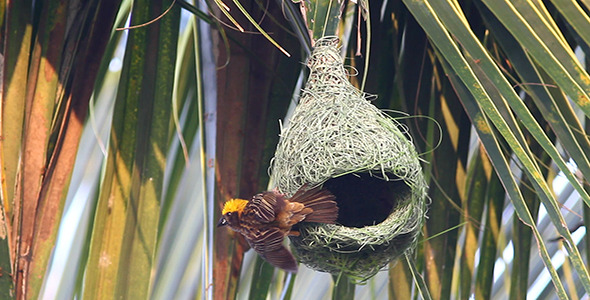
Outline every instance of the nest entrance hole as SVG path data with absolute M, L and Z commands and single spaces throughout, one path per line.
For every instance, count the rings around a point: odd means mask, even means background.
M 411 193 L 411 188 L 402 180 L 392 174 L 387 174 L 389 181 L 384 180 L 376 177 L 367 172 L 350 174 L 330 179 L 325 182 L 323 186 L 335 195 L 339 210 L 337 222 L 343 226 L 360 228 L 366 226 L 370 226 L 378 224 L 384 221 L 391 213 L 396 206 L 406 199 L 407 194 Z

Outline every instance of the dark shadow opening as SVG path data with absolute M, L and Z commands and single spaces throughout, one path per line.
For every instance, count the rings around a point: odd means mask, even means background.
M 390 180 L 388 181 L 372 176 L 368 173 L 354 173 L 331 179 L 325 182 L 323 186 L 335 195 L 339 210 L 337 222 L 343 226 L 360 228 L 361 227 L 379 224 L 385 220 L 396 206 L 402 201 L 406 199 L 408 193 L 412 193 L 410 187 L 402 180 L 392 174 L 387 174 Z

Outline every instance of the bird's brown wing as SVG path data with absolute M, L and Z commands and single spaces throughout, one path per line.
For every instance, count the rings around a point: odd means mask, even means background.
M 290 272 L 297 272 L 297 264 L 294 257 L 288 249 L 283 245 L 283 241 L 285 234 L 275 227 L 271 227 L 257 232 L 251 236 L 246 238 L 251 247 L 267 261 L 272 265 L 283 269 Z
M 282 247 L 272 252 L 268 252 L 262 257 L 272 265 L 293 273 L 296 273 L 298 269 L 297 264 L 293 255 L 285 246 L 280 246 Z
M 271 192 L 265 192 L 253 196 L 244 209 L 242 220 L 251 217 L 260 222 L 265 223 L 269 223 L 275 220 L 275 214 L 277 206 L 277 198 L 275 194 Z

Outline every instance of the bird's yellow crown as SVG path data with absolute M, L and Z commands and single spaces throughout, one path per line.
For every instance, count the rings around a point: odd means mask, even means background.
M 241 199 L 235 198 L 237 199 L 232 199 L 226 202 L 222 211 L 222 215 L 224 215 L 229 212 L 237 212 L 241 213 L 245 207 L 248 202 L 247 200 Z

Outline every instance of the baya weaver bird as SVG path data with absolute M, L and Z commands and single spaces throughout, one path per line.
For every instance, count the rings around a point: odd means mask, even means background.
M 243 235 L 251 247 L 267 261 L 274 266 L 290 272 L 297 272 L 297 264 L 292 254 L 283 244 L 284 237 L 288 235 L 298 236 L 299 232 L 291 227 L 300 222 L 313 222 L 331 224 L 335 223 L 338 215 L 338 208 L 335 201 L 335 196 L 325 189 L 318 187 L 310 189 L 304 184 L 290 199 L 275 190 L 261 193 L 254 196 L 249 200 L 239 199 L 232 199 L 225 203 L 222 212 L 222 216 L 217 226 L 219 227 L 227 225 L 233 230 Z

